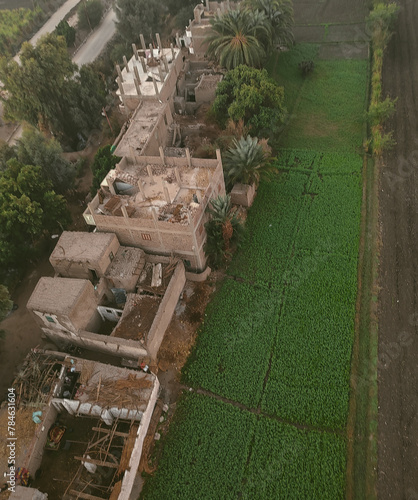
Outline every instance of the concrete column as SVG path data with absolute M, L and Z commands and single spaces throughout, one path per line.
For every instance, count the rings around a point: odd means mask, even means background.
M 223 0 L 220 4 L 222 14 L 223 13 L 225 12 L 225 5 Z
M 129 69 L 129 67 L 128 62 L 126 56 L 123 56 L 123 60 L 124 64 L 125 67 L 127 72 L 131 71 Z
M 173 44 L 171 43 L 170 45 L 171 51 L 173 62 L 174 64 L 175 57 L 175 53 Z
M 165 158 L 164 151 L 161 145 L 159 148 L 159 151 L 162 162 L 162 165 L 166 164 L 165 163 Z
M 221 156 L 221 154 L 219 149 L 217 149 L 216 152 L 216 157 L 218 161 L 219 164 L 220 162 L 220 165 L 222 161 Z
M 170 204 L 171 204 L 171 201 L 168 189 L 165 181 L 162 181 L 164 195 L 167 203 Z
M 185 149 L 188 165 L 190 167 L 192 167 L 190 152 L 189 148 L 187 148 Z
M 153 47 L 151 43 L 149 45 L 149 49 L 151 53 L 151 57 L 153 57 Z
M 180 173 L 178 167 L 174 167 L 174 169 L 176 180 L 180 188 L 181 188 L 181 178 Z
M 121 205 L 121 210 L 124 218 L 129 218 L 126 208 L 124 205 Z
M 197 189 L 196 192 L 196 196 L 198 200 L 199 203 L 201 203 L 202 199 L 202 193 L 200 189 Z
M 123 81 L 124 83 L 124 81 L 121 70 L 120 66 L 117 64 L 116 63 L 116 67 L 118 75 L 122 83 Z
M 209 0 L 206 0 L 206 10 L 209 11 L 210 9 L 210 7 Z
M 143 34 L 140 34 L 140 39 L 142 50 L 144 50 L 145 52 L 146 48 L 145 42 Z
M 140 60 L 142 67 L 143 70 L 146 75 L 147 72 L 147 67 L 146 62 L 144 58 L 145 57 L 140 56 Z
M 181 46 L 179 34 L 180 33 L 176 32 L 176 43 L 178 48 L 181 48 Z
M 168 74 L 169 72 L 169 68 L 167 58 L 164 54 L 162 57 L 162 59 L 166 73 Z
M 151 182 L 152 183 L 154 183 L 154 177 L 153 179 L 152 169 L 150 165 L 147 165 L 146 167 L 149 178 L 150 176 Z
M 155 79 L 154 73 L 153 75 L 152 73 L 152 78 L 153 82 L 156 95 L 159 96 L 159 92 L 156 80 Z
M 134 55 L 136 60 L 138 60 L 139 57 L 138 54 L 137 48 L 135 43 L 132 43 L 132 45 L 133 55 Z
M 91 215 L 93 218 L 94 221 L 94 209 L 92 203 L 90 203 L 92 202 L 88 203 L 88 207 Z
M 144 201 L 147 199 L 143 185 L 142 180 L 138 180 L 137 184 Z
M 199 25 L 201 21 L 201 10 L 196 8 L 194 12 L 195 12 L 195 20 Z
M 160 63 L 158 66 L 158 71 L 161 83 L 163 83 L 165 79 L 163 73 Z
M 139 73 L 137 66 L 134 66 L 134 71 L 135 77 L 137 80 L 140 85 L 141 83 L 141 81 Z
M 136 77 L 134 77 L 134 82 L 136 90 L 137 95 L 139 96 L 143 95 L 141 93 L 140 85 Z
M 227 9 L 229 12 L 230 8 L 230 0 L 226 0 L 227 2 Z
M 162 50 L 162 46 L 160 37 L 159 33 L 156 33 L 157 44 L 159 49 Z
M 221 14 L 221 9 L 218 7 L 216 10 L 217 16 L 220 16 Z
M 113 184 L 114 182 L 114 180 L 110 180 L 112 181 L 108 182 L 108 186 L 110 191 L 113 196 L 117 195 L 116 194 Z
M 123 100 L 123 98 L 125 94 L 125 91 L 123 89 L 123 85 L 122 81 L 119 76 L 116 79 L 117 83 L 118 81 L 118 85 L 120 92 L 120 93 L 122 97 L 122 102 Z

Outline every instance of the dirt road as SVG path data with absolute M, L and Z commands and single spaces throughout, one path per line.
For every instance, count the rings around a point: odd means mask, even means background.
M 381 175 L 380 198 L 380 220 L 382 231 L 382 242 L 380 276 L 381 292 L 379 300 L 379 364 L 378 377 L 379 389 L 378 498 L 384 500 L 389 499 L 418 500 L 418 475 L 416 470 L 418 461 L 418 416 L 417 412 L 418 394 L 418 340 L 417 336 L 418 318 L 418 230 L 418 86 L 418 42 L 416 28 L 418 21 L 418 10 L 413 0 L 400 0 L 401 10 L 394 37 L 390 43 L 384 63 L 384 93 L 398 98 L 397 111 L 389 126 L 393 130 L 397 144 L 393 150 L 385 156 Z

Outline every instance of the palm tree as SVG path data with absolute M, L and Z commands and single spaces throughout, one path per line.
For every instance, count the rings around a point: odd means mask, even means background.
M 216 268 L 228 261 L 232 255 L 232 247 L 237 245 L 243 233 L 243 225 L 236 212 L 236 209 L 232 208 L 231 199 L 229 195 L 221 196 L 211 200 L 207 210 L 211 217 L 205 225 L 207 236 L 207 240 L 205 246 L 205 252 L 209 260 L 210 264 Z
M 294 23 L 293 16 L 293 9 L 291 0 L 244 0 L 244 7 L 251 12 L 255 10 L 257 11 L 263 12 L 270 22 L 272 37 L 271 39 L 272 45 L 276 45 L 288 47 L 292 46 L 294 42 L 294 38 L 292 28 Z
M 228 69 L 232 69 L 242 64 L 259 68 L 266 55 L 265 47 L 262 43 L 270 37 L 270 24 L 265 15 L 256 17 L 249 10 L 232 10 L 216 16 L 211 20 L 212 29 L 213 33 L 207 37 L 208 47 L 208 55 L 220 64 Z
M 226 188 L 231 190 L 235 183 L 251 184 L 258 183 L 261 177 L 270 174 L 273 169 L 270 160 L 270 148 L 267 146 L 266 141 L 262 142 L 248 135 L 247 138 L 241 137 L 239 141 L 233 139 L 233 144 L 224 155 L 223 160 L 223 164 Z

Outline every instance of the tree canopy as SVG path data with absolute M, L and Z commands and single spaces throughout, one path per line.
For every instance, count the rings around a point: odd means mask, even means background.
M 80 73 L 76 74 L 77 66 L 73 64 L 67 50 L 64 38 L 51 33 L 41 38 L 35 48 L 29 43 L 23 44 L 20 58 L 21 64 L 3 58 L 0 62 L 0 78 L 8 94 L 5 100 L 5 116 L 10 119 L 25 120 L 41 130 L 51 131 L 60 141 L 68 142 L 73 146 L 77 145 L 78 135 L 86 127 L 95 127 L 101 118 L 101 108 L 104 102 L 104 96 L 103 85 L 98 75 L 92 74 L 92 70 L 87 67 L 80 68 Z
M 231 10 L 221 14 L 218 14 L 211 20 L 212 32 L 207 38 L 208 46 L 207 52 L 209 57 L 215 60 L 222 66 L 231 69 L 243 64 L 251 65 L 259 68 L 266 55 L 266 48 L 262 40 L 269 40 L 270 26 L 266 17 L 258 12 L 254 13 L 248 10 Z
M 111 147 L 112 146 L 108 145 L 101 148 L 99 148 L 95 156 L 91 169 L 93 173 L 93 181 L 91 190 L 91 194 L 95 195 L 100 186 L 100 184 L 106 175 L 111 169 L 115 168 L 116 164 L 121 160 L 121 158 L 113 155 L 111 151 Z
M 14 159 L 10 159 L 6 170 L 0 173 L 0 263 L 4 265 L 17 265 L 21 260 L 26 258 L 30 255 L 33 244 L 45 231 L 49 233 L 59 229 L 69 221 L 69 216 L 64 198 L 53 191 L 51 182 L 43 175 L 41 167 L 23 164 Z
M 0 285 L 0 321 L 2 321 L 7 315 L 11 310 L 13 306 L 13 302 L 10 298 L 9 292 L 7 288 L 3 285 Z
M 103 12 L 103 6 L 100 0 L 82 0 L 79 5 L 77 10 L 78 18 L 78 23 L 77 27 L 81 29 L 93 30 L 100 22 Z
M 276 84 L 268 75 L 267 70 L 260 70 L 241 65 L 227 73 L 225 77 L 218 85 L 216 92 L 216 97 L 212 108 L 219 122 L 224 126 L 229 118 L 236 122 L 242 119 L 246 126 L 250 127 L 251 134 L 266 138 L 273 136 L 284 120 L 286 112 L 284 106 L 284 89 Z
M 28 128 L 23 131 L 22 137 L 18 141 L 15 155 L 19 162 L 26 165 L 35 165 L 41 167 L 42 173 L 52 184 L 54 190 L 58 192 L 63 192 L 71 186 L 73 182 L 75 174 L 75 170 L 71 163 L 62 156 L 62 149 L 57 140 L 47 138 L 35 128 Z
M 228 69 L 232 69 L 242 64 L 254 67 L 261 67 L 266 55 L 273 46 L 288 47 L 293 44 L 293 8 L 290 0 L 245 0 L 238 9 L 219 13 L 211 19 L 212 31 L 206 39 L 208 46 L 207 55 L 221 65 Z
M 257 184 L 262 176 L 268 175 L 273 169 L 270 163 L 270 154 L 271 150 L 268 146 L 266 140 L 261 141 L 248 135 L 246 138 L 242 137 L 238 140 L 234 138 L 233 144 L 223 155 L 223 164 L 226 188 L 230 190 L 235 183 L 252 184 Z
M 207 208 L 207 212 L 211 215 L 209 221 L 205 223 L 207 238 L 204 249 L 209 261 L 210 265 L 216 268 L 223 265 L 229 261 L 232 256 L 233 250 L 238 247 L 240 241 L 244 233 L 244 226 L 241 219 L 238 217 L 236 208 L 232 207 L 231 199 L 229 195 L 221 196 L 211 200 Z
M 291 0 L 245 0 L 243 6 L 250 11 L 258 11 L 264 13 L 270 23 L 272 36 L 269 41 L 269 45 L 276 45 L 290 47 L 294 41 L 293 31 L 292 30 L 294 22 L 293 15 L 293 8 Z
M 74 46 L 76 35 L 76 31 L 74 27 L 70 26 L 66 20 L 61 20 L 60 22 L 55 29 L 55 34 L 58 36 L 62 36 L 65 38 L 67 46 L 70 47 Z
M 129 44 L 137 42 L 141 33 L 148 41 L 153 38 L 156 32 L 160 32 L 161 24 L 162 4 L 157 0 L 117 0 L 114 8 L 117 16 L 117 20 L 116 24 L 118 32 L 123 39 Z

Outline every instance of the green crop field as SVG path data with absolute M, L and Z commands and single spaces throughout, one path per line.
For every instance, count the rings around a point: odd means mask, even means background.
M 181 399 L 169 434 L 164 445 L 164 454 L 160 462 L 158 474 L 147 482 L 141 497 L 151 500 L 175 499 L 184 500 L 235 500 L 239 498 L 244 500 L 281 498 L 338 500 L 343 498 L 345 442 L 343 438 L 335 433 L 301 430 L 265 417 L 261 417 L 209 397 L 196 394 L 187 394 Z
M 246 239 L 227 270 L 228 275 L 209 307 L 193 352 L 184 369 L 183 381 L 194 388 L 208 391 L 225 402 L 215 401 L 210 395 L 188 396 L 184 399 L 194 406 L 189 420 L 183 411 L 177 412 L 157 473 L 148 485 L 143 498 L 220 498 L 271 499 L 275 498 L 344 499 L 346 452 L 345 431 L 348 413 L 350 371 L 357 289 L 357 269 L 362 191 L 362 124 L 366 93 L 367 61 L 317 61 L 314 73 L 304 80 L 297 71 L 297 62 L 315 56 L 317 47 L 304 45 L 270 62 L 270 73 L 289 90 L 286 106 L 293 107 L 294 115 L 280 141 L 286 147 L 279 151 L 276 163 L 277 173 L 272 180 L 260 184 L 256 200 L 248 213 Z M 229 441 L 234 433 L 224 419 L 233 424 L 232 413 L 246 433 L 245 438 L 238 427 L 236 433 L 243 449 L 222 490 L 206 497 L 202 492 L 208 476 L 198 465 L 202 451 L 207 454 L 210 469 L 222 433 L 226 444 L 225 456 L 229 457 Z M 170 487 L 171 478 L 175 476 L 187 493 Z M 191 427 L 203 429 L 200 439 L 188 436 Z M 229 408 L 230 412 L 213 427 L 221 408 Z M 211 477 L 216 488 L 223 472 L 217 470 Z M 198 406 L 207 426 L 198 423 Z M 214 436 L 213 450 L 207 437 Z M 237 453 L 235 445 L 231 445 L 230 453 Z

